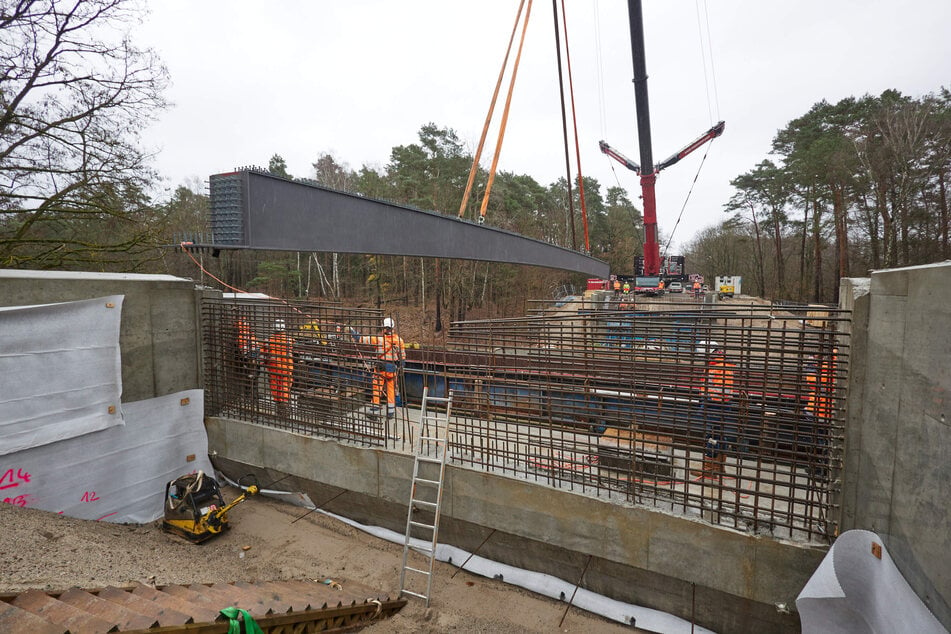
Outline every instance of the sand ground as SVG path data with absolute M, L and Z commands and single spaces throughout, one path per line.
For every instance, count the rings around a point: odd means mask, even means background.
M 34 588 L 57 592 L 73 586 L 93 588 L 137 582 L 160 584 L 292 579 L 334 579 L 345 585 L 348 579 L 376 588 L 394 597 L 398 594 L 402 546 L 372 536 L 335 519 L 262 495 L 247 500 L 229 512 L 232 529 L 199 546 L 161 531 L 161 520 L 142 526 L 80 520 L 38 510 L 0 504 L 0 534 L 4 537 L 0 554 L 0 592 L 11 592 Z M 565 604 L 504 583 L 461 571 L 453 577 L 456 567 L 436 562 L 431 604 L 428 610 L 421 600 L 410 597 L 407 605 L 394 617 L 362 629 L 367 632 L 497 632 L 514 634 L 544 632 L 631 632 L 640 630 L 570 607 Z M 229 501 L 237 495 L 236 490 L 226 488 L 224 498 Z

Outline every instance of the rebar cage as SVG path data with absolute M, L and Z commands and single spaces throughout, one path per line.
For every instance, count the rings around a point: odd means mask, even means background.
M 377 359 L 372 347 L 361 342 L 361 337 L 379 333 L 382 317 L 379 310 L 346 308 L 337 305 L 250 298 L 230 299 L 205 299 L 202 305 L 204 349 L 204 377 L 207 413 L 214 415 L 223 415 L 260 424 L 380 447 L 387 438 L 382 418 L 371 416 L 368 406 Z
M 834 308 L 680 300 L 667 296 L 631 304 L 614 300 L 537 302 L 529 317 L 452 323 L 446 348 L 409 350 L 399 389 L 400 417 L 417 408 L 425 386 L 434 397 L 454 393 L 449 432 L 452 463 L 626 503 L 635 503 L 737 529 L 805 542 L 830 540 L 836 533 L 848 351 L 849 313 Z M 360 343 L 358 334 L 375 332 L 382 318 L 380 311 L 270 300 L 208 300 L 204 305 L 206 404 L 211 413 L 372 446 L 386 445 L 386 423 L 369 408 L 374 370 L 373 350 Z M 249 324 L 256 341 L 266 340 L 279 324 L 292 340 L 293 378 L 286 403 L 272 393 L 271 378 L 283 370 L 260 355 L 249 359 L 240 342 L 240 319 Z

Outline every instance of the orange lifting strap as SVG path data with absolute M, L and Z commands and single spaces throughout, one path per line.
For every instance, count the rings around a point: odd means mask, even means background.
M 507 124 L 512 97 L 532 7 L 532 0 L 528 0 L 528 6 L 525 10 L 525 0 L 521 0 L 486 118 L 470 171 L 465 191 L 459 209 L 458 217 L 462 218 L 465 214 L 493 114 L 518 27 L 522 23 L 522 33 L 513 69 L 494 155 L 480 209 L 479 224 L 483 224 Z M 561 25 L 564 33 L 565 49 L 568 71 L 568 81 L 578 174 L 580 200 L 584 231 L 584 246 L 586 253 L 590 248 L 583 179 L 581 173 L 581 165 L 570 57 L 564 0 L 561 5 L 563 19 Z M 564 125 L 564 89 L 561 73 L 561 54 L 558 48 L 558 18 L 556 9 L 556 54 L 559 60 L 559 77 L 562 93 L 562 116 Z M 569 198 L 571 195 L 571 182 L 570 165 L 568 165 L 568 180 Z M 567 129 L 565 129 L 566 163 L 568 162 L 568 146 Z M 572 248 L 574 248 L 574 227 L 572 219 Z M 522 21 L 523 8 L 526 15 Z
M 484 196 L 481 204 L 479 224 L 483 224 L 490 193 L 496 170 L 506 126 L 513 92 L 532 6 L 532 0 L 528 0 L 528 5 L 522 25 L 522 31 L 518 51 L 514 65 L 507 96 L 495 151 Z M 463 199 L 460 206 L 459 217 L 463 216 L 465 211 L 477 171 L 488 130 L 506 67 L 525 3 L 525 0 L 521 0 L 512 32 L 485 122 L 483 130 L 472 165 Z

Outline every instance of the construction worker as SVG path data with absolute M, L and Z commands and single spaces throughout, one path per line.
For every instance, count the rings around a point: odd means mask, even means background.
M 271 399 L 274 403 L 278 414 L 286 415 L 289 411 L 291 391 L 293 380 L 294 363 L 292 348 L 292 342 L 285 330 L 284 320 L 277 320 L 274 325 L 274 332 L 262 347 L 262 354 L 266 368 Z
M 702 408 L 706 431 L 706 437 L 704 457 L 704 471 L 722 471 L 725 458 L 723 452 L 725 439 L 724 434 L 724 423 L 731 419 L 734 394 L 734 373 L 736 366 L 726 360 L 724 348 L 715 348 L 709 361 L 703 388 L 703 403 Z
M 663 291 L 665 287 L 665 284 L 663 280 L 661 278 L 658 283 L 658 289 L 659 291 Z
M 303 336 L 308 337 L 324 345 L 326 345 L 325 337 L 317 320 L 310 320 L 299 326 L 300 335 Z
M 392 318 L 388 317 L 383 320 L 381 334 L 360 337 L 360 342 L 373 347 L 375 354 L 375 364 L 373 376 L 371 403 L 371 414 L 379 415 L 381 398 L 385 391 L 386 399 L 386 421 L 394 420 L 396 411 L 396 381 L 398 373 L 405 360 L 405 349 L 403 340 L 399 335 L 394 333 L 394 322 Z M 393 437 L 398 440 L 399 436 L 394 432 Z
M 694 293 L 694 297 L 699 299 L 701 294 L 701 285 L 698 279 L 693 282 L 692 288 Z
M 620 282 L 616 277 L 613 282 L 613 288 L 615 297 L 619 296 L 621 292 L 621 284 Z
M 630 284 L 629 282 L 625 281 L 623 285 L 623 292 L 625 295 L 629 294 L 631 289 Z
M 805 421 L 808 427 L 805 437 L 810 438 L 812 445 L 809 452 L 813 454 L 817 460 L 822 458 L 825 452 L 825 447 L 832 422 L 834 407 L 835 378 L 838 349 L 833 349 L 830 355 L 808 368 L 805 377 L 807 391 L 804 409 Z M 817 473 L 821 475 L 825 470 L 817 466 Z
M 807 400 L 804 408 L 806 415 L 818 421 L 828 422 L 832 417 L 835 376 L 836 350 L 831 357 L 808 369 L 805 378 L 808 387 Z
M 258 371 L 258 365 L 257 360 L 259 351 L 257 341 L 252 329 L 245 318 L 238 313 L 237 307 L 232 308 L 236 318 L 234 322 L 236 353 L 235 351 L 237 381 L 240 385 L 243 400 L 253 397 Z

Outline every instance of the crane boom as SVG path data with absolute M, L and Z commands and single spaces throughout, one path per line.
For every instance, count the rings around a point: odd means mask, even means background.
M 599 144 L 601 152 L 616 160 L 629 169 L 640 175 L 640 165 L 630 159 L 623 154 L 613 148 L 605 141 L 601 140 Z
M 660 272 L 659 244 L 657 240 L 657 227 L 655 185 L 657 173 L 674 164 L 704 144 L 723 133 L 725 124 L 722 120 L 686 147 L 655 166 L 652 155 L 651 135 L 641 0 L 628 0 L 634 79 L 637 125 L 640 154 L 640 165 L 632 161 L 603 141 L 599 142 L 600 150 L 640 176 L 643 203 L 644 245 L 644 275 L 655 276 Z
M 656 165 L 655 173 L 660 171 L 674 164 L 706 143 L 719 136 L 724 132 L 725 126 L 725 121 L 720 121 L 706 132 L 691 143 L 676 153 Z

